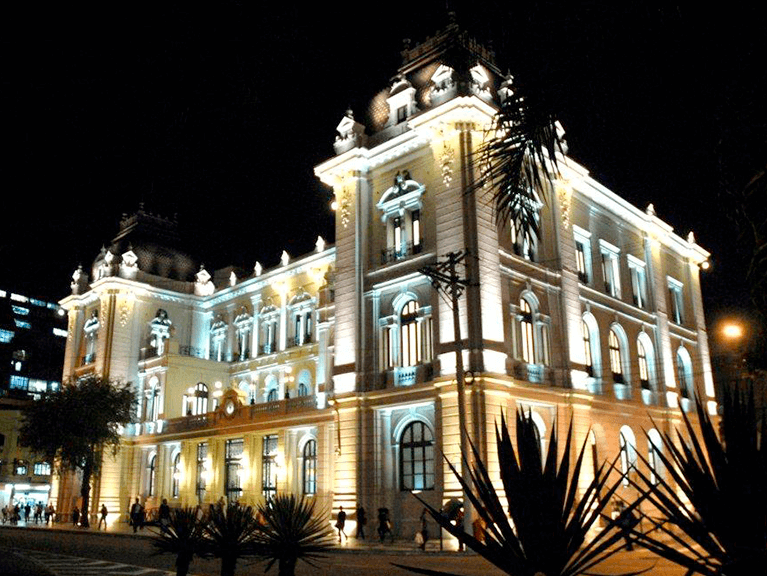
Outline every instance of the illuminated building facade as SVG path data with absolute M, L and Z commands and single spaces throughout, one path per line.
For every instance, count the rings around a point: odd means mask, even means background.
M 68 377 L 96 372 L 135 383 L 140 399 L 136 424 L 126 431 L 124 448 L 115 460 L 108 460 L 92 501 L 125 510 L 136 494 L 152 508 L 164 497 L 177 506 L 213 502 L 221 497 L 253 503 L 280 491 L 309 494 L 331 510 L 388 507 L 398 534 L 409 537 L 416 529 L 421 507 L 410 493 L 417 492 L 437 506 L 461 492 L 440 454 L 458 462 L 459 441 L 452 310 L 418 270 L 451 251 L 469 250 L 467 273 L 479 281 L 460 298 L 461 345 L 467 374 L 466 407 L 469 432 L 492 473 L 498 470 L 493 429 L 501 414 L 530 409 L 544 441 L 554 425 L 563 428 L 573 417 L 577 443 L 589 442 L 588 460 L 612 458 L 621 450 L 623 468 L 641 465 L 637 452 L 656 465 L 658 429 L 645 438 L 641 430 L 672 425 L 697 394 L 715 406 L 699 281 L 699 267 L 709 255 L 690 237 L 679 237 L 648 208 L 640 211 L 589 177 L 587 170 L 562 156 L 562 176 L 539 208 L 540 241 L 519 242 L 506 226 L 497 226 L 490 202 L 463 193 L 478 169 L 472 161 L 500 101 L 514 88 L 493 63 L 492 54 L 452 27 L 402 54 L 405 60 L 389 88 L 374 97 L 365 125 L 347 113 L 338 126 L 334 157 L 315 168 L 317 176 L 334 190 L 336 211 L 336 243 L 330 248 L 319 238 L 315 252 L 294 260 L 284 253 L 280 266 L 243 275 L 230 268 L 212 278 L 203 268 L 191 279 L 147 267 L 157 245 L 142 256 L 140 243 L 125 241 L 140 224 L 166 231 L 175 225 L 142 212 L 124 220 L 119 239 L 95 261 L 90 283 L 82 270 L 74 275 L 73 294 L 60 303 L 69 311 L 69 331 L 64 373 Z M 76 492 L 67 478 L 59 486 L 60 508 L 70 507 Z
M 36 457 L 18 443 L 19 424 L 24 406 L 48 392 L 59 390 L 61 375 L 61 365 L 64 357 L 67 320 L 65 311 L 56 304 L 10 291 L 0 290 L 0 508 L 11 502 L 47 502 L 49 494 L 51 477 L 51 463 Z

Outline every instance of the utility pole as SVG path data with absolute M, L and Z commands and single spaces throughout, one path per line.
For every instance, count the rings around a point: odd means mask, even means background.
M 440 261 L 433 265 L 422 267 L 419 272 L 430 278 L 432 286 L 450 299 L 453 315 L 456 367 L 457 396 L 460 434 L 459 433 L 461 458 L 460 466 L 461 476 L 465 481 L 470 482 L 469 465 L 472 459 L 469 449 L 469 443 L 465 405 L 464 367 L 463 361 L 459 311 L 459 299 L 470 282 L 468 278 L 460 278 L 455 268 L 464 261 L 468 255 L 467 249 L 456 252 L 451 252 L 445 255 L 445 260 Z M 463 528 L 465 532 L 471 533 L 473 516 L 469 500 L 465 490 L 463 490 L 463 503 L 464 511 Z

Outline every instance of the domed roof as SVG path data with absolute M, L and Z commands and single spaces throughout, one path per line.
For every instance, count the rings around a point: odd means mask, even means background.
M 180 281 L 192 281 L 198 267 L 192 257 L 180 248 L 181 242 L 177 220 L 145 212 L 142 204 L 138 211 L 130 216 L 124 214 L 120 224 L 120 229 L 108 249 L 115 260 L 119 261 L 126 252 L 133 251 L 138 269 L 147 274 Z M 104 261 L 107 251 L 103 250 L 94 263 L 94 269 Z

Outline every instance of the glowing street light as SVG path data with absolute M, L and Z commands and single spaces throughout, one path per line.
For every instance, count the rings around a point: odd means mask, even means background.
M 736 323 L 728 322 L 723 326 L 721 331 L 723 336 L 727 339 L 733 341 L 739 340 L 743 337 L 744 331 L 742 325 Z

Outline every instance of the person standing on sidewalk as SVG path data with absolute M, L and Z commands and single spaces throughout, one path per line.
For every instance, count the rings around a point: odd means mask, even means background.
M 106 531 L 107 527 L 107 523 L 106 518 L 107 518 L 108 510 L 104 503 L 102 503 L 102 508 L 101 506 L 100 512 L 101 516 L 98 525 L 97 530 L 101 529 L 102 522 L 104 524 L 104 528 Z
M 163 499 L 161 504 L 159 508 L 158 521 L 159 519 L 160 528 L 163 532 L 167 532 L 170 521 L 170 508 L 167 502 L 167 499 Z
M 72 522 L 73 526 L 77 526 L 80 517 L 80 513 L 79 509 L 76 505 L 72 511 Z
M 139 498 L 137 496 L 134 503 L 131 507 L 130 512 L 130 521 L 133 528 L 133 532 L 136 533 L 141 522 L 142 512 L 143 508 L 139 502 Z

